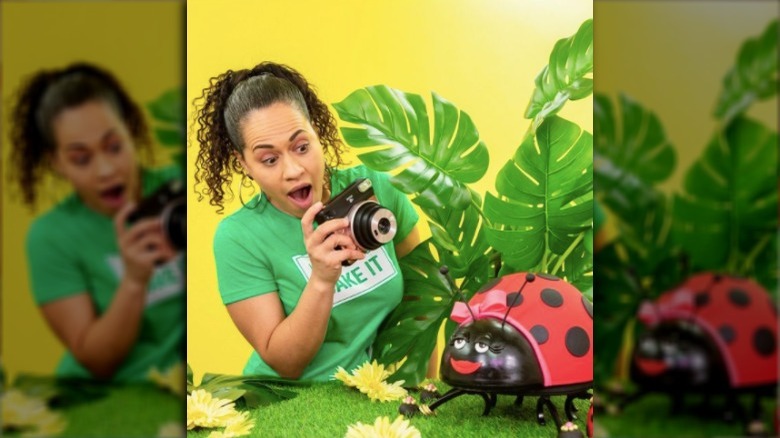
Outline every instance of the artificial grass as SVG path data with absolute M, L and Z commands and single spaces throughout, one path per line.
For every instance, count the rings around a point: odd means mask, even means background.
M 398 415 L 399 402 L 373 402 L 364 394 L 339 382 L 330 382 L 292 389 L 299 395 L 293 399 L 254 409 L 250 412 L 256 423 L 251 435 L 271 438 L 296 436 L 317 437 L 342 437 L 346 434 L 348 426 L 356 423 L 373 424 L 378 416 L 388 416 L 392 422 Z M 522 406 L 518 408 L 513 405 L 515 398 L 511 396 L 499 396 L 497 404 L 486 418 L 481 416 L 485 404 L 481 396 L 465 395 L 444 404 L 437 409 L 435 416 L 423 416 L 419 414 L 410 419 L 410 423 L 420 431 L 423 437 L 488 436 L 492 438 L 507 437 L 554 437 L 558 435 L 553 420 L 547 412 L 547 426 L 538 425 L 535 418 L 536 397 L 527 397 Z M 575 423 L 585 432 L 585 416 L 590 404 L 586 401 L 577 399 L 576 404 L 580 418 Z M 213 429 L 188 431 L 188 437 L 205 438 Z M 562 416 L 565 397 L 551 398 Z M 449 389 L 445 384 L 435 382 L 441 393 Z M 419 393 L 413 393 L 414 398 L 419 400 Z
M 686 411 L 670 415 L 671 399 L 664 394 L 651 394 L 626 407 L 620 414 L 614 415 L 599 412 L 595 415 L 596 429 L 604 433 L 596 436 L 615 438 L 620 437 L 674 438 L 693 437 L 740 437 L 745 435 L 744 426 L 737 421 L 727 422 L 718 414 L 723 412 L 723 401 L 717 398 L 711 401 L 713 415 L 706 419 L 701 413 L 694 410 L 697 403 L 701 403 L 701 397 L 689 396 L 686 400 Z M 773 414 L 777 404 L 770 400 L 762 401 L 764 423 L 770 434 L 775 433 Z M 742 402 L 747 409 L 750 405 L 751 398 L 743 397 Z
M 173 422 L 180 424 L 183 431 L 186 426 L 186 400 L 181 396 L 177 396 L 151 384 L 109 386 L 105 395 L 94 400 L 85 401 L 52 410 L 63 415 L 66 422 L 66 428 L 58 437 L 157 437 L 162 425 Z M 8 433 L 5 436 L 17 436 L 20 434 Z
M 83 437 L 157 437 L 160 429 L 164 424 L 173 422 L 182 425 L 183 430 L 186 426 L 186 399 L 168 392 L 151 384 L 121 386 L 111 389 L 106 397 L 96 400 L 76 405 L 64 411 L 67 427 L 60 436 Z

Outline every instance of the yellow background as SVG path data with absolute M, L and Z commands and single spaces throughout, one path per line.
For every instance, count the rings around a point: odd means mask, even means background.
M 620 92 L 625 92 L 644 107 L 656 113 L 677 153 L 678 162 L 673 174 L 661 187 L 666 191 L 679 189 L 685 173 L 699 156 L 715 131 L 716 121 L 712 115 L 723 86 L 722 81 L 729 69 L 735 65 L 739 49 L 746 39 L 760 36 L 771 20 L 777 18 L 780 3 L 773 1 L 651 1 L 635 2 L 596 1 L 594 5 L 595 27 L 594 35 L 595 91 L 609 95 L 614 102 Z M 753 105 L 748 114 L 776 130 L 778 121 L 777 99 Z
M 52 196 L 45 196 L 36 213 L 32 212 L 9 195 L 8 170 L 9 145 L 8 128 L 8 114 L 22 80 L 41 69 L 62 67 L 77 60 L 93 62 L 113 72 L 124 85 L 133 99 L 142 106 L 165 91 L 182 84 L 184 69 L 184 8 L 180 1 L 142 2 L 15 2 L 3 1 L 2 6 L 2 157 L 3 161 L 2 192 L 2 344 L 3 363 L 10 378 L 20 371 L 51 374 L 63 351 L 62 346 L 48 328 L 33 301 L 29 290 L 24 240 L 32 218 L 52 205 Z M 166 157 L 159 153 L 158 163 L 163 164 Z
M 556 40 L 575 34 L 581 23 L 593 15 L 590 1 L 509 1 L 455 0 L 371 2 L 361 1 L 207 1 L 197 0 L 188 2 L 187 60 L 188 98 L 190 103 L 208 84 L 209 78 L 231 69 L 249 68 L 265 60 L 285 63 L 299 70 L 319 91 L 320 97 L 329 104 L 343 100 L 350 92 L 365 86 L 381 84 L 422 95 L 428 103 L 433 90 L 471 116 L 490 152 L 490 170 L 474 188 L 481 193 L 494 189 L 493 182 L 500 167 L 512 156 L 529 124 L 523 115 L 534 88 L 534 78 L 546 63 Z M 212 249 L 213 231 L 222 217 L 205 201 L 199 202 L 192 194 L 189 199 L 188 230 L 188 360 L 197 377 L 205 372 L 240 374 L 252 349 L 233 324 L 219 298 Z M 592 132 L 592 98 L 569 103 L 560 114 Z M 188 151 L 190 186 L 194 183 L 193 176 L 197 145 L 192 144 Z M 241 206 L 237 199 L 225 207 L 227 215 Z M 359 164 L 359 160 L 351 158 L 351 165 Z

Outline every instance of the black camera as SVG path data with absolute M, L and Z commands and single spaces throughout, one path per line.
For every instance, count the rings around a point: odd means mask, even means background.
M 186 226 L 187 222 L 186 213 L 186 196 L 183 183 L 178 180 L 172 180 L 164 184 L 150 195 L 141 200 L 136 208 L 128 217 L 128 223 L 132 224 L 143 218 L 157 217 L 161 219 L 163 232 L 174 248 L 181 250 L 186 249 Z
M 347 234 L 363 252 L 373 250 L 392 240 L 397 231 L 396 219 L 392 212 L 376 202 L 372 185 L 370 179 L 360 178 L 327 203 L 315 217 L 315 221 L 320 224 L 335 218 L 346 218 L 350 221 Z

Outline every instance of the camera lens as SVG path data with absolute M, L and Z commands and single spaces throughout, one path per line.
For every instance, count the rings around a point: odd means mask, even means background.
M 391 211 L 372 201 L 364 201 L 351 209 L 348 215 L 352 235 L 356 243 L 365 250 L 373 250 L 390 241 L 396 235 L 396 220 Z
M 187 224 L 186 209 L 186 202 L 184 198 L 174 199 L 169 205 L 167 205 L 161 216 L 162 221 L 163 231 L 174 247 L 179 250 L 186 250 L 186 228 Z
M 383 217 L 379 219 L 377 227 L 377 231 L 382 235 L 386 234 L 390 231 L 391 227 L 391 223 L 389 219 L 385 217 Z

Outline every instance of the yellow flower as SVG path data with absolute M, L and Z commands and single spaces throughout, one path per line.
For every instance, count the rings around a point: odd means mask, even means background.
M 249 434 L 254 426 L 255 422 L 254 420 L 249 418 L 249 412 L 244 412 L 238 413 L 237 411 L 234 416 L 228 420 L 225 429 L 222 431 L 215 431 L 209 434 L 208 438 L 230 438 L 244 436 Z
M 221 427 L 227 424 L 227 421 L 236 413 L 233 402 L 225 399 L 213 398 L 211 393 L 202 389 L 197 389 L 187 396 L 187 429 L 190 430 L 196 427 Z
M 375 360 L 371 363 L 365 363 L 353 371 L 351 376 L 340 366 L 333 377 L 343 382 L 347 385 L 356 388 L 373 400 L 384 401 L 391 401 L 401 399 L 407 395 L 407 391 L 401 386 L 404 382 L 403 380 L 390 384 L 384 381 L 392 374 Z
M 183 396 L 186 390 L 186 372 L 182 361 L 172 366 L 162 374 L 155 366 L 149 372 L 148 378 L 162 388 L 168 389 L 175 394 Z
M 49 410 L 44 400 L 29 396 L 16 389 L 10 389 L 0 397 L 0 405 L 2 405 L 2 423 L 4 430 L 12 429 L 21 431 L 22 435 L 41 436 L 49 436 L 59 434 L 65 429 L 66 423 L 60 414 Z
M 184 428 L 180 423 L 176 422 L 169 422 L 162 425 L 159 430 L 157 436 L 160 438 L 180 438 L 186 436 L 186 432 Z
M 420 438 L 422 434 L 413 426 L 411 426 L 408 420 L 404 420 L 403 416 L 398 416 L 391 424 L 388 417 L 378 417 L 373 425 L 365 425 L 360 422 L 354 425 L 349 425 L 345 438 Z

